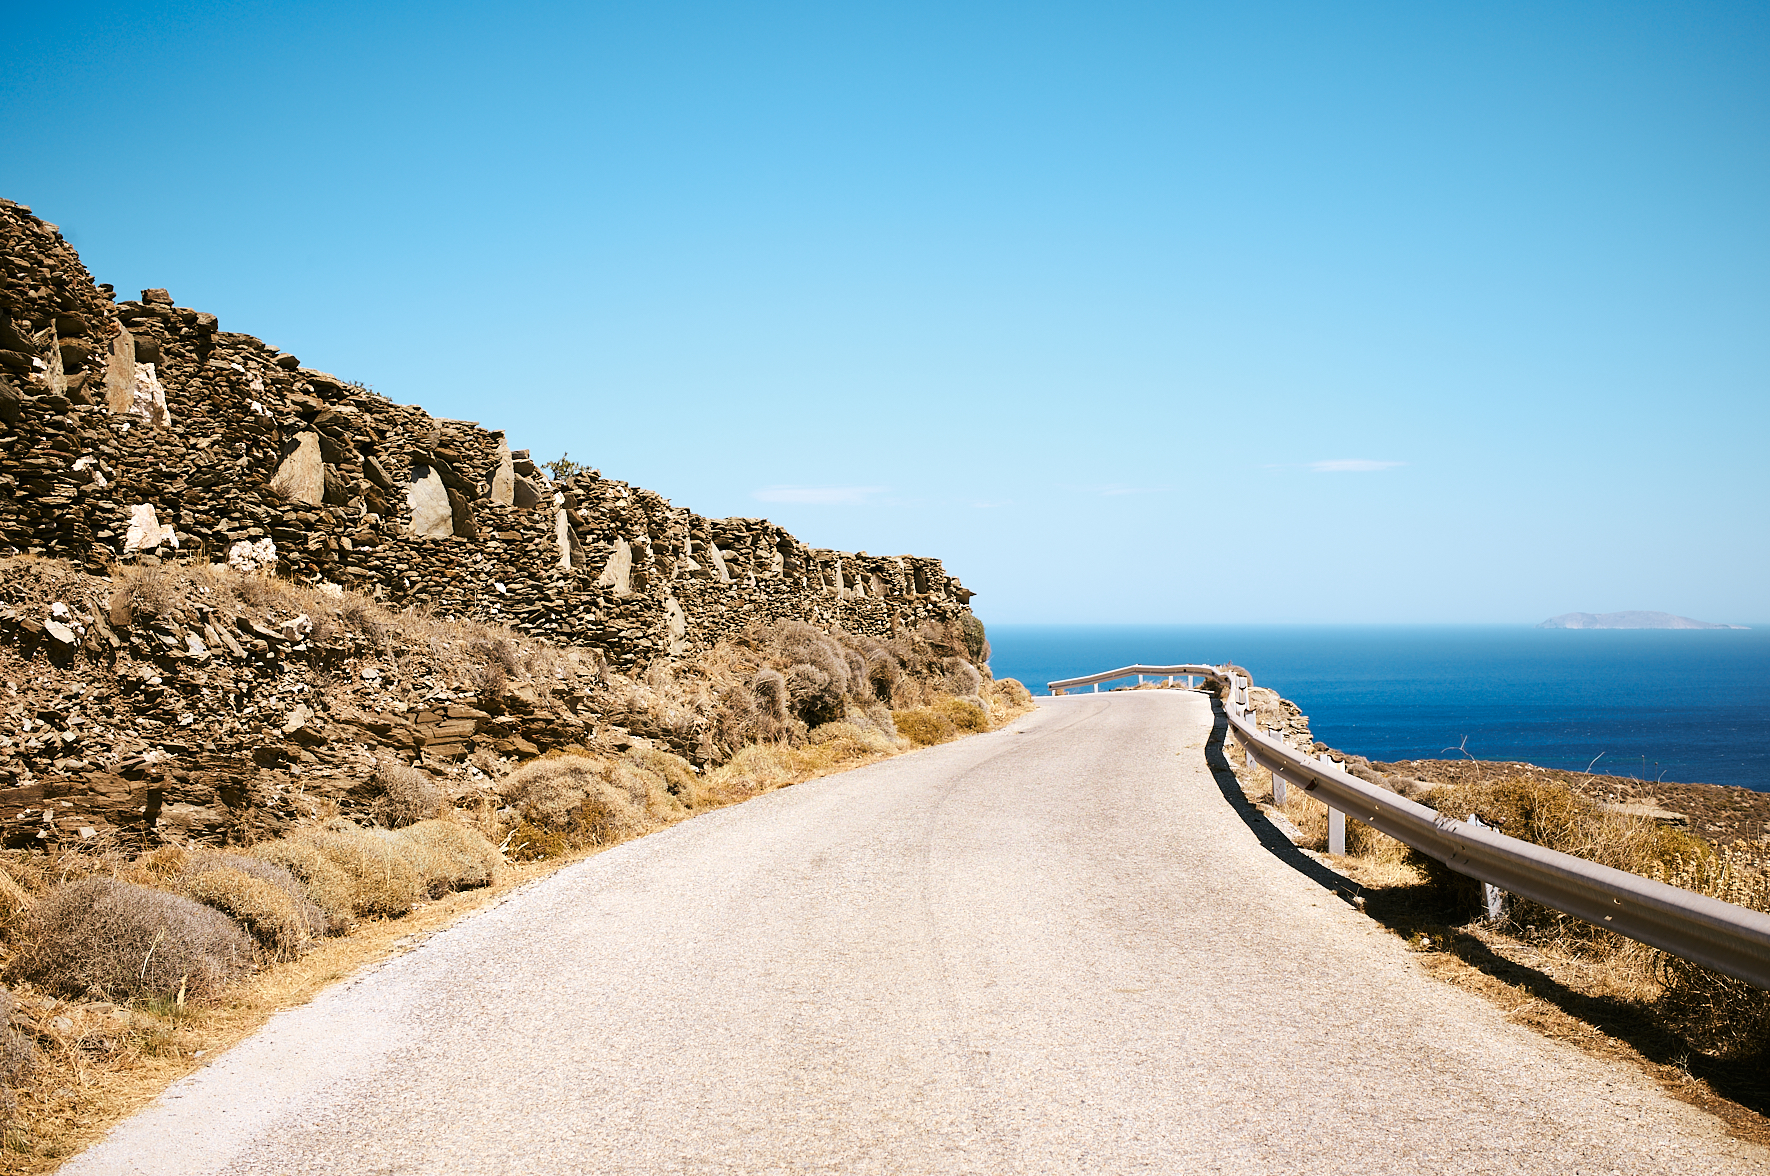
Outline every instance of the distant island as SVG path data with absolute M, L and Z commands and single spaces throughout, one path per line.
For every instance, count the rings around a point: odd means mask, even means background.
M 1601 614 L 1577 612 L 1562 614 L 1544 621 L 1535 627 L 1545 629 L 1748 629 L 1748 626 L 1711 623 L 1657 611 L 1625 611 Z

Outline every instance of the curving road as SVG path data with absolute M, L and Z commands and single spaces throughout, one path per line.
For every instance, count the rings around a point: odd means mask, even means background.
M 553 876 L 273 1022 L 63 1168 L 64 1174 L 677 1173 L 1705 1173 L 1770 1172 L 1768 1157 L 1637 1075 L 1506 1023 L 1490 1004 L 1425 977 L 1403 946 L 1263 845 L 1208 765 L 1222 765 L 1208 697 L 1175 691 L 1055 699 L 1014 727 L 770 794 L 615 849 Z

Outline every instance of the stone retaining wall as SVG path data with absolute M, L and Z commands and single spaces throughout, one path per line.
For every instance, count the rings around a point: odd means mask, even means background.
M 967 611 L 970 594 L 934 559 L 811 549 L 766 519 L 706 519 L 649 492 L 586 470 L 556 483 L 499 432 L 472 422 L 439 419 L 312 368 L 249 335 L 221 330 L 216 316 L 177 306 L 163 289 L 123 303 L 94 281 L 59 231 L 18 204 L 0 203 L 0 551 L 63 556 L 98 571 L 115 561 L 179 549 L 224 559 L 237 544 L 273 540 L 282 572 L 375 594 L 394 606 L 429 605 L 438 615 L 500 621 L 526 633 L 601 649 L 616 667 L 690 653 L 753 621 L 793 618 L 885 636 L 926 619 L 949 620 Z

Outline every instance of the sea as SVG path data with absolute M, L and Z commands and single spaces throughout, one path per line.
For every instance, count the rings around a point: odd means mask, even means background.
M 1018 679 L 1038 695 L 1049 694 L 1047 683 L 1131 664 L 1234 663 L 1302 708 L 1318 741 L 1378 761 L 1472 757 L 1643 779 L 1723 784 L 1770 792 L 1770 630 L 1548 630 L 1525 626 L 1108 626 L 999 624 L 988 627 L 993 675 Z

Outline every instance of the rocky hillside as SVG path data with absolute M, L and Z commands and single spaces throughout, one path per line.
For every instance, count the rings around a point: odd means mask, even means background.
M 15 849 L 91 840 L 253 842 L 303 819 L 372 811 L 380 763 L 422 766 L 457 803 L 499 803 L 489 785 L 515 764 L 553 750 L 617 755 L 651 746 L 702 766 L 724 763 L 747 742 L 803 739 L 820 722 L 871 723 L 896 740 L 890 711 L 953 695 L 989 709 L 978 696 L 987 649 L 964 588 L 934 559 L 813 550 L 764 519 L 707 519 L 589 469 L 556 480 L 498 432 L 393 404 L 152 291 L 121 304 L 90 276 L 55 227 L 18 205 L 0 201 L 0 841 Z

